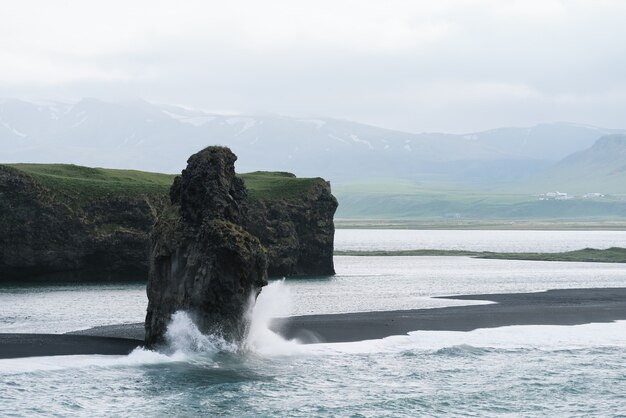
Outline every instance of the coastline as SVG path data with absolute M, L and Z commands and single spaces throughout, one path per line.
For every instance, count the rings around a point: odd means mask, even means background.
M 350 342 L 363 340 L 384 338 L 393 335 L 401 335 L 414 331 L 470 331 L 481 328 L 489 328 L 519 325 L 575 325 L 626 320 L 626 288 L 551 289 L 545 292 L 446 296 L 437 298 L 444 299 L 490 301 L 494 304 L 457 306 L 440 308 L 397 311 L 367 312 L 324 315 L 314 315 L 294 317 L 272 328 L 287 339 L 298 338 L 306 342 Z
M 587 288 L 583 289 L 561 289 L 535 293 L 519 293 L 445 296 L 437 297 L 444 299 L 493 301 L 493 304 L 396 311 L 383 311 L 301 316 L 277 319 L 270 328 L 287 339 L 297 339 L 304 343 L 326 342 L 331 343 L 378 339 L 394 335 L 401 335 L 414 331 L 469 331 L 481 328 L 490 328 L 517 325 L 575 325 L 626 320 L 626 288 Z M 65 334 L 0 334 L 0 359 L 21 357 L 88 354 L 103 354 L 124 355 L 143 344 L 144 323 L 135 323 L 97 327 Z
M 537 231 L 548 230 L 571 231 L 626 231 L 626 222 L 620 219 L 588 220 L 571 220 L 565 221 L 557 219 L 547 219 L 525 220 L 521 219 L 483 220 L 467 220 L 417 219 L 413 220 L 391 219 L 361 219 L 335 218 L 335 225 L 336 229 L 411 229 L 434 230 L 522 230 Z
M 53 334 L 0 334 L 0 359 L 30 357 L 72 355 L 126 355 L 144 343 L 140 340 L 114 337 L 104 337 L 85 335 Z
M 414 250 L 339 250 L 334 252 L 334 256 L 451 256 L 464 256 L 482 259 L 511 260 L 540 261 L 583 262 L 616 263 L 626 263 L 626 248 L 618 247 L 613 247 L 605 249 L 586 248 L 578 250 L 551 253 L 549 252 L 504 252 L 482 251 L 422 249 Z

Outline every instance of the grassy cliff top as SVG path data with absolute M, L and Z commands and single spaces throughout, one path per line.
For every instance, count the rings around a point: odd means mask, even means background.
M 248 190 L 250 199 L 286 199 L 299 197 L 307 193 L 316 184 L 325 180 L 318 178 L 297 178 L 292 173 L 256 171 L 251 173 L 239 174 L 238 176 L 243 179 Z
M 125 170 L 87 167 L 68 164 L 5 164 L 0 167 L 9 167 L 28 175 L 38 183 L 46 187 L 59 196 L 63 196 L 78 203 L 96 198 L 118 195 L 123 196 L 135 196 L 166 195 L 176 175 L 129 170 Z M 319 178 L 296 178 L 293 174 L 281 172 L 255 172 L 238 175 L 244 180 L 251 199 L 281 199 L 298 197 L 307 192 L 316 183 L 323 180 Z
M 47 188 L 58 197 L 63 197 L 75 203 L 79 203 L 97 198 L 112 196 L 142 196 L 165 195 L 168 191 L 175 176 L 165 174 L 144 172 L 132 170 L 122 170 L 86 167 L 66 164 L 7 164 L 6 166 L 27 174 L 36 182 Z

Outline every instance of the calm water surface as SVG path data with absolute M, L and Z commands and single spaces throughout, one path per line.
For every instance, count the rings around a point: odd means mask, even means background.
M 361 257 L 341 256 L 335 258 L 336 276 L 284 280 L 283 296 L 275 312 L 276 316 L 429 308 L 477 303 L 481 302 L 435 299 L 431 297 L 465 294 L 528 292 L 565 288 L 608 287 L 626 287 L 626 264 L 517 261 L 478 259 L 466 257 Z M 0 288 L 0 332 L 35 332 L 60 333 L 102 325 L 143 322 L 147 303 L 144 282 L 133 283 L 12 286 Z M 267 292 L 262 291 L 260 298 L 265 299 Z
M 608 416 L 626 413 L 626 322 L 572 326 L 518 326 L 462 332 L 416 332 L 409 335 L 355 343 L 302 345 L 281 339 L 267 330 L 270 317 L 285 315 L 436 307 L 469 302 L 430 299 L 441 295 L 537 291 L 555 288 L 590 287 L 626 287 L 626 264 L 614 264 L 484 260 L 461 257 L 335 257 L 337 276 L 275 281 L 261 293 L 255 312 L 251 336 L 244 346 L 232 347 L 211 336 L 203 336 L 184 319 L 171 324 L 172 355 L 139 350 L 128 356 L 67 356 L 0 360 L 0 416 L 259 416 L 547 416 Z M 64 332 L 98 325 L 143 321 L 146 306 L 145 285 L 141 283 L 116 284 L 9 286 L 0 287 L 0 332 Z M 533 239 L 501 238 L 500 247 L 468 248 L 463 242 L 479 244 L 471 238 L 458 238 L 471 231 L 430 231 L 433 238 L 420 248 L 437 248 L 430 243 L 438 240 L 449 247 L 511 251 L 512 241 L 519 251 Z M 562 245 L 611 246 L 624 235 L 602 232 L 588 242 L 560 230 L 549 246 L 547 238 L 537 245 L 557 251 L 577 248 Z M 369 231 L 360 240 L 378 250 L 389 244 L 408 231 Z M 397 249 L 418 248 L 405 234 L 401 239 L 412 244 Z M 338 248 L 348 242 L 338 229 Z
M 626 247 L 626 231 L 570 231 L 482 230 L 379 230 L 354 229 L 337 229 L 335 236 L 335 250 L 402 250 L 425 249 L 509 252 L 558 252 L 589 248 L 603 249 L 613 247 Z

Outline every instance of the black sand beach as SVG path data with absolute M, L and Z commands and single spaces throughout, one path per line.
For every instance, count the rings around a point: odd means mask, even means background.
M 393 335 L 400 335 L 419 330 L 448 331 L 469 331 L 480 328 L 489 328 L 514 325 L 574 325 L 621 320 L 626 320 L 626 288 L 598 288 L 596 289 L 570 289 L 533 293 L 470 295 L 441 297 L 446 299 L 483 300 L 497 302 L 493 304 L 397 311 L 351 313 L 331 315 L 317 315 L 293 317 L 277 327 L 276 331 L 287 338 L 298 338 L 306 342 L 346 342 L 382 338 Z
M 286 338 L 297 338 L 306 343 L 317 342 L 346 342 L 381 338 L 421 330 L 454 331 L 469 331 L 480 328 L 489 328 L 514 325 L 569 325 L 626 320 L 626 288 L 592 288 L 588 289 L 569 289 L 532 293 L 473 295 L 442 297 L 448 299 L 494 301 L 494 304 L 396 311 L 300 316 L 277 321 L 273 329 Z M 142 344 L 144 325 L 140 323 L 98 327 L 69 334 L 58 335 L 46 334 L 0 334 L 0 358 L 55 355 L 92 354 L 126 354 Z
M 42 356 L 103 354 L 112 355 L 127 355 L 143 342 L 131 339 L 109 337 L 102 337 L 83 335 L 51 334 L 0 334 L 0 359 L 12 358 Z

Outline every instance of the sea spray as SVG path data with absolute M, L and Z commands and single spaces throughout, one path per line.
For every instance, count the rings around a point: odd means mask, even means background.
M 537 350 L 552 351 L 585 349 L 589 347 L 626 347 L 626 320 L 607 323 L 593 323 L 569 326 L 551 325 L 518 325 L 490 328 L 483 328 L 470 331 L 416 331 L 403 335 L 397 335 L 379 339 L 340 343 L 317 344 L 313 347 L 303 346 L 315 353 L 360 355 L 369 354 L 387 354 L 402 353 L 450 355 L 483 353 L 490 350 L 512 351 Z
M 204 353 L 213 354 L 219 352 L 251 352 L 263 355 L 287 355 L 300 353 L 299 342 L 295 340 L 287 340 L 271 330 L 271 325 L 279 321 L 286 320 L 285 316 L 291 311 L 292 300 L 289 288 L 282 279 L 273 282 L 264 288 L 258 298 L 250 297 L 245 317 L 247 330 L 245 340 L 239 344 L 226 341 L 219 333 L 213 334 L 203 334 L 194 323 L 192 315 L 181 310 L 173 314 L 165 335 L 165 345 L 160 348 L 162 352 L 170 354 L 179 353 L 191 354 L 196 353 Z
M 200 353 L 207 353 L 211 354 L 221 351 L 234 352 L 238 350 L 237 345 L 227 341 L 221 336 L 217 334 L 212 334 L 208 335 L 202 334 L 193 321 L 191 315 L 184 311 L 178 311 L 174 313 L 165 333 L 165 342 L 164 351 L 170 353 L 183 353 L 187 354 Z
M 215 146 L 206 148 L 190 157 L 186 168 L 174 181 L 170 190 L 171 207 L 164 209 L 156 221 L 151 236 L 150 270 L 147 287 L 148 305 L 145 322 L 145 343 L 148 348 L 166 344 L 166 332 L 173 315 L 180 311 L 185 311 L 193 314 L 193 322 L 203 334 L 219 333 L 228 341 L 243 341 L 246 333 L 245 311 L 250 295 L 256 296 L 267 283 L 267 253 L 257 237 L 250 234 L 246 229 L 247 222 L 245 204 L 247 193 L 243 180 L 235 175 L 234 164 L 237 158 L 228 148 Z
M 292 300 L 289 288 L 282 279 L 274 281 L 264 288 L 258 298 L 250 300 L 247 313 L 248 327 L 248 332 L 247 337 L 244 343 L 244 347 L 253 352 L 264 355 L 287 355 L 301 352 L 297 340 L 287 340 L 271 330 L 271 325 L 277 321 L 285 320 L 285 316 L 291 312 L 291 306 Z
M 262 354 L 291 354 L 297 352 L 298 342 L 286 340 L 271 330 L 270 326 L 276 321 L 285 320 L 279 317 L 287 315 L 291 309 L 291 297 L 289 289 L 282 279 L 275 281 L 263 289 L 261 295 L 255 299 L 252 295 L 249 301 L 245 319 L 247 323 L 247 335 L 244 341 L 239 344 L 225 340 L 219 332 L 212 334 L 203 334 L 194 323 L 193 314 L 183 311 L 177 311 L 172 315 L 165 334 L 165 344 L 159 347 L 158 351 L 169 356 L 200 354 L 207 354 L 211 355 L 220 352 L 228 352 L 232 353 L 246 351 Z

